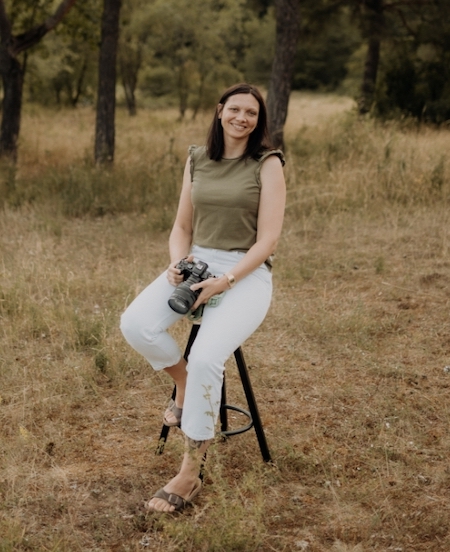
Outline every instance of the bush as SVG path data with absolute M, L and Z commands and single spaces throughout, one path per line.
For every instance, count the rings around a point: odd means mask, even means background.
M 173 71 L 165 67 L 161 66 L 147 69 L 142 75 L 140 82 L 140 89 L 146 94 L 157 97 L 163 96 L 167 94 L 172 93 L 176 90 L 175 76 Z
M 450 76 L 445 69 L 449 63 L 449 52 L 446 56 L 432 49 L 427 49 L 427 55 L 424 54 L 424 49 L 411 46 L 407 48 L 393 49 L 391 53 L 386 55 L 387 60 L 380 76 L 377 88 L 377 94 L 375 112 L 378 116 L 391 118 L 400 115 L 412 117 L 421 121 L 437 124 L 441 124 L 450 120 Z

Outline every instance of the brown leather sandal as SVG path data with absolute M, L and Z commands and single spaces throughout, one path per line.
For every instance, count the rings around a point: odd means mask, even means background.
M 182 411 L 183 409 L 179 407 L 176 406 L 175 401 L 171 399 L 165 412 L 163 420 L 164 425 L 168 427 L 179 427 L 181 424 Z M 175 422 L 169 422 L 166 417 L 166 416 L 168 412 L 170 412 L 175 416 L 176 420 Z
M 159 498 L 164 500 L 171 505 L 174 506 L 174 512 L 181 512 L 188 506 L 189 506 L 193 498 L 198 495 L 201 490 L 202 486 L 202 482 L 199 477 L 193 489 L 187 498 L 184 498 L 176 494 L 167 492 L 162 488 L 155 493 L 152 498 Z M 160 512 L 157 510 L 150 509 L 147 505 L 147 509 L 152 512 Z

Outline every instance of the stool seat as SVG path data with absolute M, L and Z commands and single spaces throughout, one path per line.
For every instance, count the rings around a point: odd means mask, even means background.
M 241 347 L 234 351 L 234 356 L 247 402 L 248 406 L 248 410 L 232 405 L 227 404 L 226 393 L 226 380 L 224 375 L 221 398 L 220 413 L 221 430 L 220 434 L 225 438 L 243 433 L 248 431 L 254 427 L 263 460 L 266 462 L 271 462 L 271 457 L 255 398 L 251 384 L 247 367 Z M 236 429 L 228 429 L 228 410 L 237 412 L 245 416 L 249 422 L 245 425 Z M 193 324 L 184 353 L 184 358 L 187 361 L 192 346 L 200 328 L 200 324 Z M 156 454 L 162 454 L 171 427 L 163 425 L 161 431 Z M 175 400 L 176 388 L 175 386 L 172 392 L 172 399 Z

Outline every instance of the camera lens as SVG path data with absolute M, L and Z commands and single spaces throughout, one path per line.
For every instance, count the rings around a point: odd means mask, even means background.
M 180 314 L 186 314 L 189 310 L 189 306 L 184 300 L 184 299 L 176 295 L 172 295 L 170 299 L 169 300 L 169 306 L 176 312 Z
M 172 294 L 168 301 L 170 307 L 176 312 L 180 314 L 186 314 L 192 307 L 195 302 L 197 296 L 199 295 L 200 291 L 195 292 L 190 289 L 190 286 L 198 281 L 198 280 L 191 277 L 180 284 L 175 290 Z

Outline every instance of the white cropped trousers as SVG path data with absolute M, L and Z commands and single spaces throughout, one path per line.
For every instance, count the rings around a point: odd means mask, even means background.
M 215 427 L 219 412 L 225 362 L 242 343 L 254 332 L 264 319 L 270 306 L 272 291 L 272 276 L 266 265 L 262 265 L 241 280 L 231 289 L 226 291 L 219 305 L 215 307 L 205 306 L 200 329 L 190 352 L 187 367 L 187 384 L 181 424 L 182 431 L 190 438 L 196 440 L 208 440 L 214 437 Z M 156 371 L 178 364 L 182 354 L 180 347 L 166 329 L 184 316 L 174 312 L 168 305 L 168 300 L 175 288 L 168 282 L 165 271 L 136 297 L 121 317 L 121 330 L 128 343 L 147 360 Z M 195 261 L 202 260 L 208 264 L 208 270 L 217 277 L 231 270 L 243 256 L 244 252 L 217 250 L 193 246 L 192 251 Z

